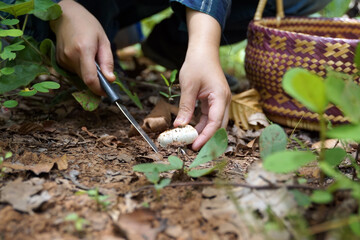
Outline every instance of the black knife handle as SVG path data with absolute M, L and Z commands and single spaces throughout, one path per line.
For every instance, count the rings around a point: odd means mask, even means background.
M 102 73 L 100 68 L 98 64 L 98 63 L 95 62 L 97 69 L 97 73 L 100 83 L 100 84 L 106 93 L 110 101 L 113 103 L 119 100 L 120 98 L 119 94 L 116 91 L 114 87 L 105 77 Z

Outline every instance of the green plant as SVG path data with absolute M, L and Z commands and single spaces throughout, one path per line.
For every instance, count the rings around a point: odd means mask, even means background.
M 49 0 L 31 0 L 27 1 L 16 1 L 15 4 L 7 4 L 0 1 L 0 20 L 1 27 L 0 32 L 0 104 L 8 108 L 16 107 L 18 103 L 13 97 L 20 96 L 26 97 L 35 95 L 38 92 L 49 92 L 49 89 L 56 89 L 60 87 L 58 83 L 50 81 L 45 81 L 30 85 L 35 78 L 42 74 L 46 74 L 50 75 L 49 67 L 51 66 L 51 61 L 46 54 L 45 50 L 45 46 L 50 40 L 45 40 L 40 44 L 33 39 L 24 34 L 28 17 L 32 14 L 44 21 L 53 20 L 59 17 L 62 14 L 60 6 Z M 24 87 L 15 94 L 8 94 L 13 90 L 21 88 Z M 24 16 L 24 20 L 21 27 L 20 17 Z
M 75 226 L 76 231 L 81 232 L 83 231 L 85 226 L 88 225 L 89 225 L 89 221 L 81 217 L 76 213 L 70 213 L 65 217 L 65 221 L 69 221 L 74 223 L 74 228 Z
M 85 191 L 80 191 L 76 193 L 78 194 L 82 194 L 86 193 L 89 197 L 95 201 L 100 211 L 101 210 L 107 210 L 108 206 L 112 203 L 111 202 L 106 200 L 110 197 L 107 195 L 101 195 L 98 190 L 98 188 L 94 188 L 96 189 L 92 189 Z
M 309 163 L 315 161 L 319 162 L 319 166 L 322 172 L 334 180 L 334 183 L 329 186 L 326 190 L 321 190 L 315 191 L 309 196 L 297 191 L 293 191 L 295 197 L 301 206 L 309 206 L 311 202 L 321 204 L 325 204 L 333 201 L 333 193 L 338 190 L 350 190 L 353 198 L 360 202 L 360 182 L 352 180 L 345 176 L 337 167 L 347 156 L 351 161 L 351 166 L 354 170 L 354 179 L 360 175 L 360 168 L 356 160 L 343 149 L 337 147 L 330 149 L 325 149 L 324 141 L 328 138 L 335 138 L 344 141 L 351 141 L 360 142 L 360 112 L 356 110 L 360 108 L 360 86 L 353 81 L 357 75 L 350 75 L 341 73 L 328 69 L 326 78 L 324 79 L 304 69 L 299 68 L 290 69 L 284 76 L 283 81 L 284 91 L 300 102 L 310 110 L 318 114 L 319 118 L 321 147 L 319 154 L 306 150 L 286 150 L 285 140 L 281 139 L 287 137 L 280 127 L 271 126 L 264 130 L 260 139 L 260 149 L 267 150 L 261 154 L 264 162 L 264 168 L 270 171 L 280 173 L 285 173 L 292 172 Z M 351 123 L 328 129 L 324 114 L 330 102 L 338 107 L 349 120 Z M 360 236 L 359 231 L 356 231 L 354 226 L 360 226 L 360 210 L 357 215 L 353 214 L 341 226 L 348 224 L 355 235 Z M 355 61 L 356 66 L 360 71 L 360 45 L 356 48 Z M 280 137 L 280 140 L 273 141 L 275 136 Z
M 181 159 L 176 156 L 171 156 L 168 158 L 169 164 L 155 163 L 147 163 L 135 165 L 132 170 L 145 173 L 148 180 L 154 184 L 156 189 L 158 190 L 170 184 L 170 179 L 163 179 L 160 181 L 159 173 L 175 170 L 180 170 L 189 176 L 195 178 L 203 176 L 208 174 L 219 168 L 221 164 L 210 168 L 197 169 L 200 165 L 208 162 L 213 160 L 217 158 L 224 153 L 227 147 L 227 134 L 225 129 L 221 128 L 214 135 L 201 149 L 199 153 L 196 157 L 194 161 L 187 168 Z
M 165 83 L 168 88 L 168 93 L 167 93 L 160 91 L 160 94 L 166 97 L 169 101 L 173 101 L 173 98 L 180 96 L 181 95 L 173 94 L 172 93 L 172 88 L 174 83 L 176 79 L 176 76 L 178 72 L 177 70 L 173 70 L 169 79 L 169 81 L 162 73 L 161 75 Z
M 8 151 L 10 152 L 3 153 L 5 154 L 0 155 L 0 166 L 6 158 L 7 159 L 8 159 L 12 157 L 13 156 L 12 152 Z M 0 177 L 2 176 L 1 172 L 3 172 L 4 168 L 0 168 Z M 1 148 L 0 149 L 0 153 L 1 153 L 3 152 Z
M 349 10 L 349 7 L 352 1 L 350 0 L 332 0 L 321 12 L 324 17 L 343 17 L 345 13 Z
M 45 39 L 40 43 L 31 37 L 24 34 L 29 16 L 32 15 L 44 21 L 54 20 L 61 16 L 62 12 L 60 6 L 51 0 L 19 0 L 12 4 L 8 4 L 0 2 L 0 100 L 0 107 L 12 108 L 18 106 L 18 97 L 31 97 L 39 92 L 48 94 L 49 90 L 60 88 L 60 84 L 53 81 L 39 81 L 37 77 L 40 75 L 51 75 L 50 69 L 52 68 L 56 71 L 58 75 L 62 76 L 62 80 L 76 86 L 79 91 L 73 93 L 74 98 L 78 101 L 85 110 L 92 111 L 96 109 L 100 102 L 100 97 L 93 94 L 85 85 L 80 78 L 75 75 L 64 70 L 57 65 L 55 54 L 55 44 L 49 39 Z M 140 102 L 135 93 L 133 94 L 120 83 L 120 87 L 140 109 L 142 107 Z

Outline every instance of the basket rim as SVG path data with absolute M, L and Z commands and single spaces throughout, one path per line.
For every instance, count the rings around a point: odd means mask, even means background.
M 314 39 L 325 40 L 333 39 L 334 40 L 339 40 L 351 43 L 352 42 L 356 44 L 360 41 L 360 34 L 358 38 L 345 38 L 325 36 L 315 35 L 300 32 L 290 31 L 262 25 L 266 21 L 273 21 L 275 24 L 278 18 L 274 17 L 265 17 L 259 20 L 253 20 L 250 22 L 248 27 L 249 31 L 259 31 L 267 33 L 269 31 L 276 34 L 283 33 L 291 34 L 297 36 L 310 37 Z M 328 22 L 353 25 L 358 25 L 360 29 L 360 20 L 355 19 L 343 18 L 337 18 L 315 17 L 302 17 L 293 16 L 287 17 L 280 21 L 288 20 L 292 21 L 293 20 L 311 20 L 306 24 L 312 24 L 318 22 Z

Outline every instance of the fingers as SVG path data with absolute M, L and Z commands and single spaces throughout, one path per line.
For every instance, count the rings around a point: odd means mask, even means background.
M 99 42 L 99 48 L 97 54 L 97 59 L 103 74 L 104 74 L 106 79 L 111 82 L 115 81 L 116 77 L 113 72 L 114 72 L 114 61 L 111 49 L 111 47 L 110 43 L 107 38 L 102 37 Z
M 104 91 L 103 91 L 98 78 L 97 76 L 97 72 L 95 62 L 95 55 L 96 54 L 91 51 L 87 51 L 85 50 L 81 56 L 80 59 L 80 74 L 83 80 L 87 86 L 88 86 L 91 91 L 98 95 L 105 95 Z
M 177 117 L 174 122 L 174 127 L 182 126 L 188 124 L 190 121 L 192 117 L 195 107 L 198 89 L 196 88 L 190 88 L 186 87 L 185 89 L 184 87 L 180 98 L 179 109 L 179 111 Z
M 225 112 L 228 111 L 227 102 L 227 98 L 218 98 L 210 95 L 207 100 L 208 103 L 201 104 L 204 109 L 202 109 L 202 116 L 198 125 L 197 126 L 197 130 L 202 130 L 200 135 L 198 137 L 194 142 L 192 146 L 193 150 L 197 151 L 213 136 L 217 129 L 219 129 L 223 124 L 227 123 L 227 119 L 228 113 Z M 207 104 L 209 107 L 208 112 L 207 111 Z

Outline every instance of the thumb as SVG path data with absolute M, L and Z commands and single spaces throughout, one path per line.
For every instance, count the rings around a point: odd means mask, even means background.
M 196 100 L 196 93 L 193 91 L 186 91 L 186 89 L 184 93 L 183 91 L 180 98 L 179 111 L 177 117 L 174 122 L 174 127 L 182 126 L 188 124 L 190 121 L 194 112 Z

